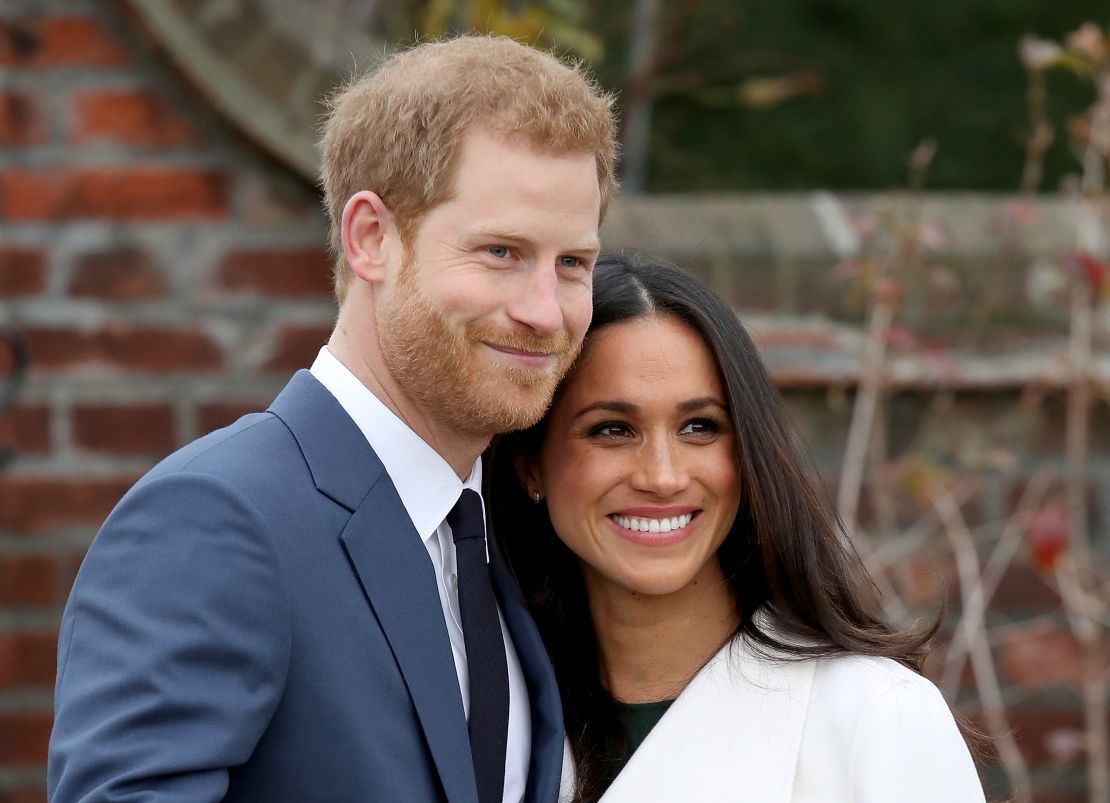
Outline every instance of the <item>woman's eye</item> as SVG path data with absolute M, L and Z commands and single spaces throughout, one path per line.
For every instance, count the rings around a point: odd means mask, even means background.
M 502 245 L 493 245 L 488 247 L 487 251 L 493 256 L 500 259 L 506 258 L 511 254 L 509 247 Z
M 605 422 L 590 428 L 589 433 L 591 437 L 615 438 L 627 437 L 630 433 L 629 427 L 625 424 L 618 422 Z
M 681 434 L 692 434 L 696 435 L 715 434 L 721 432 L 721 426 L 715 421 L 711 419 L 702 418 L 698 419 L 694 419 L 685 423 L 680 431 Z

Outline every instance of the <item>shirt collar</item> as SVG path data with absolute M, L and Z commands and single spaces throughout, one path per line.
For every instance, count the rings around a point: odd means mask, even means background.
M 389 475 L 402 502 L 421 539 L 427 541 L 436 531 L 458 500 L 464 487 L 481 493 L 482 468 L 480 459 L 476 460 L 465 482 L 461 481 L 443 457 L 418 435 L 377 397 L 344 365 L 324 345 L 309 371 L 336 399 L 362 432 Z

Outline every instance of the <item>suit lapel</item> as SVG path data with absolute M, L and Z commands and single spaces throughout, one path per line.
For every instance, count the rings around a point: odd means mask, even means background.
M 387 473 L 361 432 L 332 395 L 307 371 L 299 371 L 270 407 L 270 411 L 283 420 L 297 441 L 318 490 L 353 513 L 340 538 L 368 601 L 390 645 L 414 706 L 448 800 L 476 803 L 476 786 L 465 718 L 454 662 L 431 561 Z
M 603 797 L 603 803 L 639 803 L 644 800 L 732 800 L 765 803 L 789 803 L 814 674 L 815 661 L 771 661 L 754 654 L 741 638 L 725 646 L 685 689 L 636 752 Z
M 558 795 L 563 754 L 564 732 L 561 704 L 554 672 L 539 633 L 521 598 L 519 590 L 506 568 L 495 541 L 490 539 L 490 553 L 495 590 L 527 685 L 531 716 L 531 755 L 524 801 L 530 803 L 554 801 Z
M 341 538 L 368 599 L 392 649 L 407 686 L 449 801 L 476 801 L 476 785 L 463 705 L 431 561 L 388 476 L 383 473 L 352 517 Z

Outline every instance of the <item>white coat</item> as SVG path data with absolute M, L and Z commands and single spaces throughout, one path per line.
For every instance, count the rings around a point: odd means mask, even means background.
M 603 803 L 711 803 L 719 800 L 740 803 L 984 803 L 984 793 L 971 758 L 944 698 L 932 683 L 890 659 L 856 656 L 780 661 L 757 655 L 741 637 L 720 650 L 687 686 L 643 742 L 602 798 Z M 567 754 L 560 800 L 569 800 L 573 786 L 573 765 Z

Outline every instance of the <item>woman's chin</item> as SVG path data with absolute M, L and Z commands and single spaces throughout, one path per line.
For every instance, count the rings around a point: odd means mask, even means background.
M 694 581 L 696 573 L 678 567 L 668 570 L 657 565 L 640 571 L 628 571 L 604 577 L 604 583 L 635 595 L 649 597 L 665 597 L 676 593 L 691 585 Z

